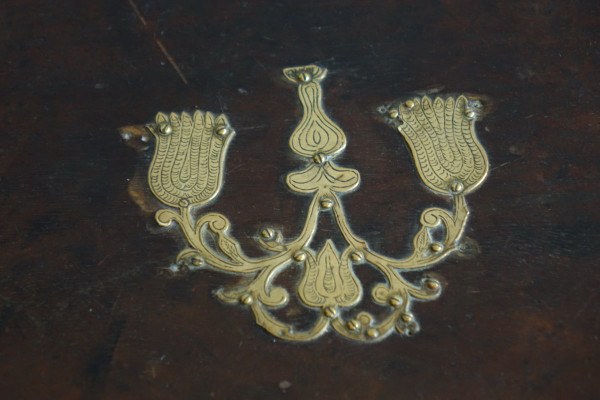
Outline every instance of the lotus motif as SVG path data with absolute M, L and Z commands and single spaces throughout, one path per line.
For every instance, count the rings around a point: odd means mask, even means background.
M 316 258 L 309 252 L 305 262 L 305 272 L 298 289 L 299 296 L 306 305 L 314 307 L 334 306 L 347 307 L 354 305 L 360 300 L 362 293 L 362 287 L 351 267 L 349 255 L 352 249 L 348 248 L 339 256 L 332 241 L 328 240 L 319 252 Z

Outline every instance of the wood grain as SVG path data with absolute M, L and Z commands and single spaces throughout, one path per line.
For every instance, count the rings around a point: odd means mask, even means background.
M 33 399 L 197 399 L 358 398 L 473 399 L 592 399 L 600 397 L 600 330 L 599 209 L 600 3 L 593 1 L 385 1 L 223 2 L 136 0 L 138 14 L 127 0 L 49 2 L 6 0 L 0 6 L 2 71 L 0 77 L 2 134 L 0 138 L 1 203 L 0 258 L 0 391 L 6 398 Z M 361 171 L 361 188 L 344 198 L 351 225 L 379 251 L 396 256 L 406 255 L 422 209 L 445 202 L 427 191 L 421 184 L 401 136 L 377 120 L 377 106 L 424 90 L 485 95 L 488 114 L 478 126 L 479 136 L 491 159 L 489 181 L 469 197 L 473 215 L 466 233 L 480 253 L 466 258 L 454 257 L 435 268 L 448 285 L 440 300 L 415 306 L 423 331 L 410 339 L 394 336 L 377 345 L 358 345 L 332 335 L 302 346 L 279 342 L 257 327 L 246 310 L 221 304 L 210 293 L 234 278 L 206 271 L 171 281 L 160 274 L 184 245 L 178 232 L 158 229 L 145 202 L 142 209 L 130 195 L 129 179 L 148 161 L 146 143 L 124 142 L 117 128 L 149 122 L 156 112 L 201 109 L 227 113 L 237 132 L 228 155 L 224 188 L 217 203 L 207 208 L 229 216 L 233 231 L 249 254 L 259 254 L 251 238 L 263 224 L 271 223 L 289 236 L 298 230 L 308 199 L 285 190 L 284 176 L 299 166 L 286 145 L 301 112 L 293 88 L 282 80 L 282 68 L 313 63 L 330 70 L 324 89 L 326 110 L 347 133 L 348 143 L 341 164 Z M 335 230 L 326 220 L 317 239 L 323 241 Z M 284 278 L 291 282 L 300 278 L 297 270 Z M 369 278 L 369 269 L 362 269 L 358 278 Z

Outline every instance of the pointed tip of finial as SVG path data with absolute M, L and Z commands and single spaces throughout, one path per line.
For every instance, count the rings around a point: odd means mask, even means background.
M 320 67 L 316 65 L 307 65 L 305 66 L 301 66 L 285 68 L 283 71 L 284 76 L 291 82 L 297 84 L 304 84 L 312 82 L 317 82 L 325 78 L 328 69 Z

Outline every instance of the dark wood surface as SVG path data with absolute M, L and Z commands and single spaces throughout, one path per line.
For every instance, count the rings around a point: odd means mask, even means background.
M 224 2 L 134 0 L 139 12 L 126 0 L 48 2 L 5 0 L 0 6 L 2 69 L 0 73 L 1 104 L 0 365 L 0 393 L 6 399 L 267 399 L 282 398 L 329 399 L 594 399 L 600 397 L 599 235 L 600 5 L 597 1 L 463 1 Z M 246 252 L 259 255 L 252 238 L 264 223 L 271 223 L 292 236 L 299 227 L 308 200 L 286 190 L 282 178 L 299 163 L 290 156 L 287 141 L 300 115 L 294 87 L 282 81 L 281 68 L 310 62 L 325 66 L 330 72 L 325 84 L 325 109 L 347 132 L 348 145 L 340 164 L 361 170 L 362 187 L 344 199 L 353 228 L 380 251 L 397 256 L 406 254 L 422 208 L 446 203 L 423 188 L 400 136 L 377 119 L 376 106 L 420 90 L 486 95 L 489 114 L 477 127 L 491 160 L 489 180 L 469 198 L 473 214 L 466 233 L 481 250 L 470 257 L 452 257 L 435 268 L 447 285 L 440 300 L 415 305 L 423 331 L 411 339 L 393 335 L 380 344 L 360 345 L 330 334 L 308 344 L 278 342 L 256 325 L 248 310 L 219 303 L 210 292 L 236 279 L 214 272 L 199 272 L 180 279 L 168 279 L 159 273 L 185 245 L 178 231 L 158 228 L 149 209 L 140 207 L 127 191 L 131 177 L 149 161 L 141 142 L 124 142 L 117 128 L 150 121 L 155 112 L 200 109 L 226 112 L 237 131 L 228 155 L 226 183 L 218 201 L 208 208 L 227 215 Z M 325 222 L 319 241 L 334 232 Z M 176 72 L 161 46 L 181 70 Z

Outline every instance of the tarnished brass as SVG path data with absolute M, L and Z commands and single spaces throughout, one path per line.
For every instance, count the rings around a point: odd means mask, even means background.
M 156 214 L 156 220 L 164 227 L 176 222 L 182 229 L 191 248 L 183 251 L 177 256 L 177 269 L 193 270 L 207 267 L 222 271 L 248 275 L 252 278 L 237 287 L 220 289 L 216 294 L 222 301 L 247 306 L 253 313 L 257 323 L 278 338 L 294 341 L 312 340 L 331 329 L 350 339 L 365 342 L 378 341 L 395 331 L 406 336 L 419 332 L 419 324 L 411 311 L 414 301 L 433 300 L 441 294 L 442 284 L 437 280 L 426 275 L 417 283 L 409 282 L 401 273 L 428 268 L 457 250 L 469 212 L 464 196 L 479 186 L 488 173 L 488 159 L 475 134 L 475 121 L 478 115 L 465 96 L 431 99 L 427 97 L 410 99 L 385 111 L 408 143 L 421 179 L 434 192 L 451 198 L 454 205 L 453 211 L 435 207 L 426 209 L 420 216 L 421 227 L 414 238 L 412 254 L 403 259 L 392 259 L 376 252 L 349 227 L 339 194 L 355 190 L 361 181 L 358 170 L 338 166 L 335 161 L 346 145 L 345 133 L 327 116 L 322 107 L 322 89 L 320 83 L 328 71 L 315 65 L 283 69 L 284 76 L 297 87 L 303 110 L 303 117 L 291 136 L 289 144 L 292 151 L 305 159 L 304 167 L 287 175 L 286 182 L 291 190 L 312 196 L 302 231 L 296 238 L 285 240 L 279 230 L 269 227 L 261 229 L 257 242 L 271 254 L 258 258 L 247 257 L 229 233 L 230 222 L 225 216 L 213 212 L 200 215 L 196 221 L 192 216 L 191 207 L 207 203 L 216 196 L 221 187 L 226 148 L 234 132 L 224 115 L 216 117 L 209 113 L 157 114 L 154 124 L 148 126 L 156 141 L 156 149 L 147 179 L 154 195 L 163 203 L 176 209 L 161 209 Z M 297 288 L 298 298 L 307 309 L 320 310 L 312 328 L 297 331 L 294 326 L 277 318 L 270 310 L 287 305 L 290 295 L 286 289 L 272 285 L 274 278 L 293 263 L 299 263 L 304 271 Z M 370 295 L 388 313 L 382 318 L 354 309 L 363 297 L 363 286 L 353 270 L 359 264 L 367 264 L 377 269 L 387 282 L 375 286 Z M 331 212 L 347 245 L 339 251 L 330 239 L 319 250 L 310 247 L 320 213 Z M 433 231 L 443 227 L 444 239 L 433 240 Z

